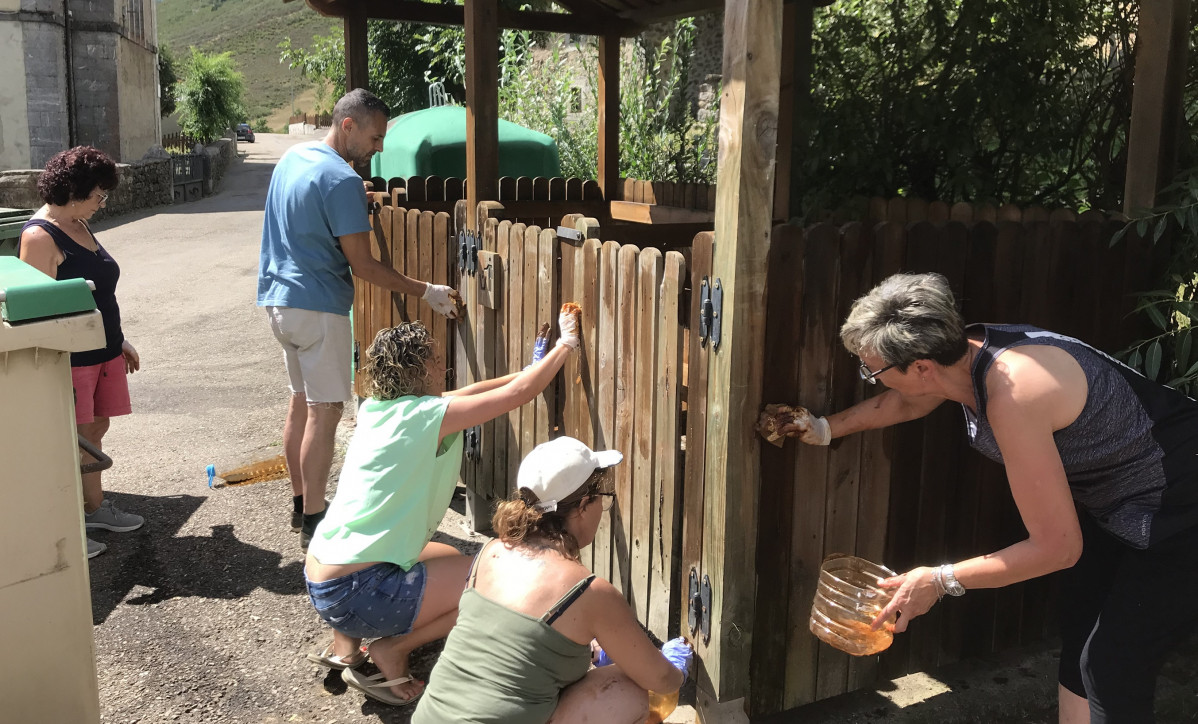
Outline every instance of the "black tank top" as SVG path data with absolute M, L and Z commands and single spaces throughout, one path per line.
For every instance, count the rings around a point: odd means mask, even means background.
M 102 317 L 105 334 L 105 347 L 71 354 L 71 366 L 76 367 L 89 366 L 106 362 L 120 355 L 124 339 L 121 327 L 120 310 L 116 299 L 115 292 L 120 273 L 118 265 L 92 234 L 98 250 L 94 252 L 79 245 L 64 231 L 45 219 L 35 218 L 30 220 L 22 227 L 22 232 L 31 227 L 43 228 L 50 235 L 64 256 L 63 262 L 58 266 L 56 278 L 61 280 L 78 278 L 92 281 L 96 287 L 93 293 L 96 306 Z M 18 239 L 18 255 L 20 250 L 20 243 Z
M 1198 526 L 1198 402 L 1181 393 L 1152 381 L 1100 351 L 1076 339 L 1026 325 L 971 325 L 968 330 L 985 329 L 984 345 L 973 362 L 972 373 L 977 415 L 964 405 L 967 431 L 972 447 L 1001 464 L 1002 458 L 986 416 L 986 375 L 1000 352 L 1022 345 L 1046 345 L 1064 350 L 1078 362 L 1088 381 L 1087 401 L 1075 422 L 1053 434 L 1075 502 L 1103 528 L 1133 546 L 1142 549 L 1179 532 Z

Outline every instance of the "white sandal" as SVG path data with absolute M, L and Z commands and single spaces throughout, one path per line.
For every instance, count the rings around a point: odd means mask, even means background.
M 424 687 L 416 694 L 406 699 L 395 695 L 389 687 L 414 681 L 414 677 L 408 676 L 386 681 L 382 681 L 384 675 L 382 673 L 366 676 L 350 668 L 345 668 L 342 673 L 342 679 L 348 685 L 361 691 L 368 697 L 393 706 L 404 706 L 417 700 L 424 693 Z

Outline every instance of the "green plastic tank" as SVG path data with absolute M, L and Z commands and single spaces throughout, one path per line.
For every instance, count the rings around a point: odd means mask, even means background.
M 440 106 L 398 116 L 390 122 L 384 143 L 384 150 L 373 157 L 371 163 L 371 175 L 386 179 L 431 176 L 462 178 L 466 177 L 466 109 L 460 106 Z M 499 176 L 555 178 L 561 174 L 557 144 L 552 137 L 501 119 L 498 123 Z

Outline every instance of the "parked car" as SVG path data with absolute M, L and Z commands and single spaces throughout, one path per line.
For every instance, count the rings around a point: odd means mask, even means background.
M 252 129 L 248 123 L 238 123 L 235 130 L 237 139 L 249 142 L 255 142 L 255 135 Z

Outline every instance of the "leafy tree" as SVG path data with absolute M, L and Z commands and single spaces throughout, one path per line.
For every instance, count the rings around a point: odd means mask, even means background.
M 889 3 L 843 0 L 817 11 L 814 33 L 813 118 L 808 145 L 796 170 L 807 211 L 836 204 L 852 196 L 910 194 L 930 199 L 1007 202 L 1106 208 L 1117 207 L 1122 190 L 1133 71 L 1132 52 L 1138 4 L 1126 1 L 1070 0 L 1012 3 L 1001 0 L 912 0 Z
M 243 99 L 243 76 L 237 71 L 230 52 L 210 55 L 192 48 L 183 71 L 184 80 L 179 84 L 178 102 L 181 112 L 180 125 L 184 132 L 207 141 L 220 137 L 226 130 L 242 120 L 246 114 Z
M 159 46 L 158 53 L 158 68 L 160 88 L 160 116 L 165 117 L 173 113 L 176 109 L 175 87 L 178 81 L 176 69 L 176 62 L 168 46 L 164 44 Z

